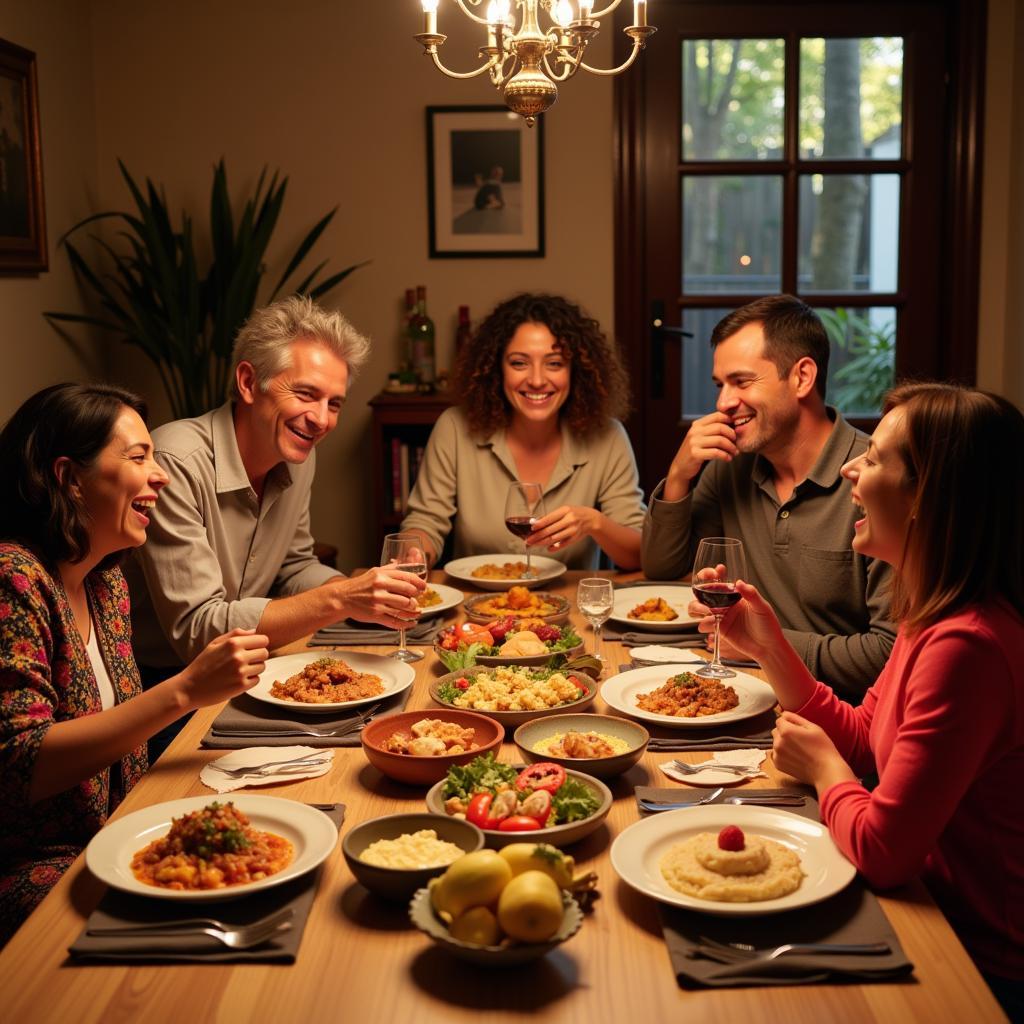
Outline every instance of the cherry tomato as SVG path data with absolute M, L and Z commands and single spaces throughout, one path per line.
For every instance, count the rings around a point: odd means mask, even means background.
M 455 683 L 456 688 L 463 690 L 468 689 L 471 684 L 469 682 L 465 677 L 460 677 Z
M 549 823 L 552 813 L 552 796 L 549 791 L 542 789 L 531 793 L 519 806 L 519 814 L 533 818 L 545 826 Z
M 535 791 L 545 790 L 552 794 L 557 791 L 565 781 L 566 777 L 565 769 L 555 763 L 547 762 L 538 762 L 526 767 L 518 776 L 515 782 L 516 788 L 520 790 L 530 789 Z
M 499 827 L 499 831 L 512 832 L 534 831 L 543 827 L 541 822 L 526 815 L 520 814 L 507 817 L 501 821 Z
M 466 819 L 471 823 L 481 828 L 485 827 L 485 822 L 488 818 L 490 806 L 493 799 L 493 795 L 489 793 L 478 793 L 473 795 L 470 799 L 466 813 Z

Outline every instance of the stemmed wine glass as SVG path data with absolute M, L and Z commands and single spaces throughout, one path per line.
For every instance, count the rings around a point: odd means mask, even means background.
M 720 623 L 725 611 L 739 601 L 740 595 L 735 586 L 737 579 L 747 579 L 744 546 L 738 538 L 705 538 L 699 542 L 693 569 L 692 584 L 695 597 L 709 608 L 715 619 L 713 660 L 697 670 L 696 674 L 704 677 L 721 678 L 734 677 L 736 673 L 722 664 L 720 658 Z
M 380 563 L 382 567 L 391 567 L 417 576 L 425 581 L 427 573 L 427 567 L 421 539 L 414 533 L 396 533 L 385 536 Z M 406 629 L 402 626 L 399 630 L 399 649 L 391 653 L 391 657 L 404 662 L 420 661 L 424 656 L 421 651 L 414 651 L 406 647 Z
M 525 542 L 531 531 L 534 523 L 545 514 L 542 485 L 535 483 L 514 481 L 509 487 L 505 505 L 505 524 L 509 531 L 524 541 L 526 562 L 526 570 L 523 574 L 523 578 L 536 578 L 531 568 L 531 548 Z
M 578 583 L 577 604 L 581 613 L 588 619 L 594 631 L 594 657 L 600 660 L 599 647 L 601 627 L 610 615 L 613 607 L 613 589 L 611 580 L 601 578 L 584 578 Z

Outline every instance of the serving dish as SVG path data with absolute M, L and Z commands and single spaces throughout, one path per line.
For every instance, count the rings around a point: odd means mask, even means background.
M 617 711 L 637 719 L 664 727 L 685 729 L 711 726 L 715 727 L 755 716 L 774 707 L 777 699 L 771 687 L 763 681 L 738 671 L 735 676 L 719 681 L 735 690 L 739 701 L 737 707 L 716 714 L 694 718 L 681 718 L 651 712 L 637 707 L 638 696 L 656 689 L 674 675 L 693 671 L 698 666 L 683 664 L 659 664 L 623 672 L 609 678 L 601 685 L 601 696 L 610 707 Z
M 435 616 L 457 607 L 464 601 L 464 593 L 456 588 L 441 584 L 433 583 L 428 583 L 428 589 L 434 590 L 442 599 L 440 603 L 421 608 L 420 615 L 421 619 Z
M 415 670 L 408 664 L 386 656 L 349 651 L 321 651 L 281 656 L 269 659 L 258 683 L 247 691 L 248 695 L 261 702 L 286 710 L 289 714 L 330 714 L 390 699 L 409 688 L 415 677 Z M 302 670 L 306 665 L 324 658 L 344 661 L 356 671 L 376 674 L 380 677 L 384 690 L 380 695 L 350 701 L 313 704 L 277 698 L 270 693 L 274 682 L 285 680 Z
M 401 712 L 376 719 L 363 727 L 360 738 L 364 752 L 369 762 L 385 775 L 399 782 L 417 785 L 428 785 L 445 777 L 450 766 L 454 764 L 467 764 L 476 757 L 491 751 L 498 752 L 504 739 L 504 726 L 492 718 L 479 713 L 450 708 Z M 385 750 L 383 744 L 395 731 L 408 733 L 411 726 L 425 718 L 440 720 L 475 730 L 474 740 L 478 745 L 475 749 L 459 754 L 424 756 L 402 754 Z
M 549 761 L 568 769 L 579 768 L 598 778 L 612 778 L 625 772 L 639 761 L 646 749 L 649 738 L 649 732 L 639 723 L 612 716 L 597 714 L 569 714 L 536 718 L 518 727 L 514 734 L 514 740 L 526 763 Z M 629 744 L 628 751 L 597 758 L 571 758 L 536 751 L 533 745 L 554 735 L 572 731 L 584 733 L 591 732 L 612 736 Z
M 431 879 L 444 873 L 449 865 L 421 868 L 388 868 L 368 863 L 361 859 L 363 852 L 373 843 L 382 839 L 393 839 L 425 829 L 432 829 L 439 839 L 458 845 L 466 854 L 481 849 L 484 844 L 484 836 L 480 829 L 463 819 L 452 817 L 440 822 L 437 816 L 426 812 L 411 812 L 384 816 L 361 822 L 348 831 L 343 839 L 342 850 L 347 864 L 355 877 L 365 888 L 387 899 L 405 901 Z
M 566 564 L 555 559 L 531 553 L 531 571 L 536 574 L 533 578 L 489 579 L 472 576 L 472 571 L 486 564 L 504 565 L 504 563 L 526 561 L 523 553 L 503 553 L 468 556 L 452 560 L 444 566 L 444 571 L 454 579 L 480 590 L 493 591 L 506 590 L 515 585 L 522 585 L 532 588 L 548 583 L 562 576 L 567 570 Z
M 481 709 L 477 712 L 497 721 L 506 729 L 514 728 L 535 718 L 584 710 L 593 703 L 598 689 L 597 683 L 584 673 L 575 671 L 572 675 L 579 679 L 581 687 L 585 687 L 586 691 L 578 699 L 553 707 L 547 707 L 534 710 L 502 711 Z M 474 666 L 471 668 L 448 673 L 431 681 L 429 685 L 430 696 L 440 707 L 464 710 L 444 700 L 440 695 L 440 691 L 448 684 L 456 684 L 460 679 L 467 678 L 471 681 L 480 675 L 491 676 L 497 671 L 498 667 Z M 511 668 L 518 666 L 505 666 Z
M 531 842 L 546 843 L 558 847 L 566 846 L 576 842 L 595 831 L 609 814 L 613 800 L 611 792 L 604 783 L 590 775 L 571 769 L 566 771 L 567 776 L 587 786 L 597 795 L 601 802 L 597 811 L 589 817 L 582 820 L 530 831 L 506 832 L 490 829 L 482 829 L 486 847 L 497 849 L 515 843 Z M 428 810 L 433 814 L 447 818 L 442 791 L 444 784 L 443 779 L 428 790 L 425 798 Z
M 575 935 L 581 926 L 583 915 L 575 899 L 563 892 L 563 919 L 558 931 L 544 943 L 515 943 L 504 946 L 482 946 L 459 941 L 452 937 L 444 923 L 437 918 L 432 909 L 429 890 L 424 888 L 416 892 L 409 907 L 409 917 L 413 924 L 439 945 L 458 958 L 479 966 L 492 967 L 510 967 L 534 961 Z
M 266 878 L 221 889 L 178 891 L 148 885 L 137 880 L 131 870 L 132 856 L 151 842 L 168 834 L 173 819 L 204 808 L 218 798 L 210 795 L 179 799 L 150 806 L 111 821 L 93 837 L 85 851 L 86 864 L 94 876 L 113 888 L 136 895 L 159 899 L 193 902 L 237 899 L 284 883 L 311 871 L 327 858 L 337 842 L 338 832 L 332 821 L 321 811 L 297 801 L 261 795 L 234 793 L 220 802 L 231 802 L 250 819 L 254 829 L 275 833 L 290 841 L 294 848 L 294 858 L 286 868 Z
M 532 655 L 515 655 L 475 654 L 473 664 L 488 666 L 504 666 L 515 665 L 534 666 L 547 665 L 551 658 L 561 656 L 568 660 L 582 653 L 584 649 L 584 642 L 581 637 L 578 643 L 568 648 L 557 650 L 549 648 L 543 653 Z M 444 664 L 446 656 L 454 653 L 439 642 L 434 642 L 434 652 Z M 547 629 L 561 631 L 570 630 L 575 634 L 575 629 L 567 624 L 560 626 L 546 622 L 543 627 L 535 627 L 543 631 Z M 454 625 L 438 634 L 437 641 L 454 636 L 458 639 L 459 631 Z M 522 630 L 515 628 L 503 636 L 502 644 Z M 473 636 L 462 641 L 461 651 L 465 651 L 473 641 Z M 497 642 L 491 646 L 501 646 Z M 556 642 L 562 642 L 560 636 Z M 474 626 L 483 625 L 478 623 Z
M 692 588 L 686 585 L 668 584 L 653 584 L 646 586 L 615 588 L 613 596 L 613 609 L 608 619 L 622 629 L 640 632 L 674 632 L 695 630 L 699 620 L 690 616 L 687 609 L 693 597 Z M 669 621 L 648 621 L 629 617 L 628 612 L 638 605 L 660 596 L 677 614 L 677 618 Z
M 718 916 L 748 916 L 778 913 L 822 901 L 845 888 L 855 878 L 856 870 L 835 845 L 825 826 L 806 817 L 779 809 L 765 807 L 708 805 L 663 812 L 641 820 L 623 830 L 612 843 L 610 855 L 613 868 L 627 885 L 661 902 Z M 670 887 L 660 873 L 660 860 L 672 846 L 703 832 L 717 832 L 727 825 L 736 825 L 745 831 L 776 841 L 797 853 L 806 876 L 797 890 L 780 898 L 753 902 L 731 903 L 701 899 L 681 893 Z
M 495 594 L 481 594 L 465 599 L 464 610 L 469 621 L 484 623 L 509 615 L 521 618 L 539 619 L 547 623 L 559 623 L 567 620 L 570 607 L 569 601 L 563 596 L 537 590 L 533 595 L 541 600 L 554 606 L 555 610 L 545 615 L 540 615 L 526 611 L 519 613 L 505 609 L 493 611 L 481 610 L 482 605 L 494 599 Z

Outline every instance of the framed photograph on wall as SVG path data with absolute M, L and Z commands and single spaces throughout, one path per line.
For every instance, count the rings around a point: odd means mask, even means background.
M 502 106 L 440 106 L 427 108 L 429 236 L 430 258 L 493 257 L 542 257 L 544 253 L 543 118 L 531 129 L 522 118 Z
M 35 53 L 0 38 L 0 274 L 38 273 L 48 269 L 46 240 Z

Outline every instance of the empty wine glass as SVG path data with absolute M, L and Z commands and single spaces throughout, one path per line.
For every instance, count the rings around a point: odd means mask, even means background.
M 392 567 L 415 575 L 425 580 L 427 573 L 426 561 L 421 539 L 417 535 L 410 533 L 388 534 L 384 540 L 380 564 L 384 567 Z M 402 626 L 399 630 L 399 648 L 391 653 L 391 657 L 404 662 L 420 661 L 424 656 L 422 652 L 412 650 L 406 647 L 406 629 Z
M 542 484 L 516 481 L 510 484 L 505 505 L 505 525 L 515 536 L 524 539 L 526 563 L 526 570 L 523 574 L 523 578 L 535 578 L 536 574 L 531 570 L 531 548 L 525 542 L 531 531 L 534 523 L 545 514 Z
M 744 546 L 737 538 L 703 538 L 699 543 L 694 565 L 692 584 L 695 597 L 709 608 L 715 619 L 713 659 L 697 670 L 696 674 L 704 677 L 721 678 L 734 677 L 736 673 L 722 665 L 720 658 L 720 623 L 725 611 L 739 601 L 740 595 L 735 586 L 736 579 L 747 579 Z
M 610 615 L 613 607 L 613 589 L 611 580 L 601 578 L 584 578 L 578 583 L 577 604 L 580 611 L 589 621 L 594 631 L 594 656 L 600 660 L 599 645 L 601 627 Z

